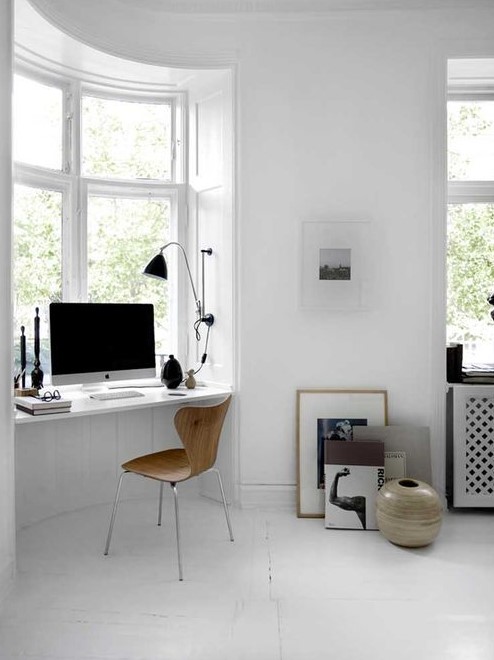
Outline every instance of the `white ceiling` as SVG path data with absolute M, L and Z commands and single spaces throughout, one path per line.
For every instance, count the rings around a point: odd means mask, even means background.
M 20 64 L 33 64 L 47 71 L 67 74 L 86 81 L 119 88 L 136 89 L 153 92 L 185 89 L 196 76 L 215 75 L 214 71 L 209 72 L 190 68 L 168 68 L 120 58 L 99 50 L 74 38 L 51 23 L 58 24 L 55 18 L 63 15 L 67 0 L 15 0 L 15 43 L 16 61 Z M 441 6 L 456 7 L 493 6 L 494 0 L 138 0 L 138 8 L 143 11 L 175 13 L 194 12 L 204 13 L 235 12 L 268 12 L 276 10 L 286 12 L 318 10 L 362 9 L 431 8 Z M 449 85 L 471 84 L 475 80 L 480 84 L 487 81 L 494 85 L 494 60 L 459 59 L 450 61 L 448 69 Z M 105 0 L 107 11 L 136 11 L 136 0 Z
M 51 24 L 36 11 L 28 0 L 15 0 L 15 51 L 17 65 L 33 65 L 46 71 L 68 75 L 89 82 L 117 88 L 136 89 L 149 92 L 172 91 L 186 88 L 192 79 L 198 75 L 198 70 L 182 68 L 169 68 L 151 65 L 120 58 L 98 50 L 75 39 Z M 201 71 L 201 77 L 208 73 Z
M 205 13 L 209 14 L 228 13 L 238 13 L 319 12 L 353 10 L 394 9 L 412 9 L 459 8 L 492 7 L 492 0 L 139 0 L 139 6 L 143 9 L 174 13 Z M 136 7 L 135 0 L 117 0 L 118 4 Z M 35 3 L 49 3 L 51 0 L 34 0 Z

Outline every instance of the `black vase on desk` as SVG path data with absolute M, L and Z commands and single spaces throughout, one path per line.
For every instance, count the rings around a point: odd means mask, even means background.
M 168 389 L 175 389 L 180 385 L 183 379 L 183 372 L 180 364 L 174 355 L 170 354 L 169 358 L 163 366 L 161 374 L 161 381 Z

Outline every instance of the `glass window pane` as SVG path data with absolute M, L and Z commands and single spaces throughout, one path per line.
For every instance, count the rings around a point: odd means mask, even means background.
M 13 152 L 15 161 L 61 171 L 62 167 L 63 104 L 63 94 L 60 88 L 46 85 L 15 74 L 14 79 L 13 112 Z
M 62 261 L 61 257 L 62 235 L 62 194 L 59 192 L 16 185 L 14 189 L 13 267 L 14 299 L 14 340 L 16 365 L 20 365 L 20 329 L 24 324 L 26 337 L 28 364 L 26 371 L 28 376 L 33 367 L 34 353 L 34 324 L 35 308 L 39 306 L 41 345 L 40 355 L 41 367 L 46 376 L 50 373 L 48 307 L 50 302 L 56 302 L 62 300 Z M 26 385 L 30 386 L 30 378 L 26 376 Z
M 494 180 L 494 101 L 456 101 L 448 103 L 448 175 L 450 180 L 479 181 Z
M 135 199 L 97 196 L 90 196 L 88 202 L 88 302 L 119 302 L 152 303 L 155 311 L 156 353 L 169 353 L 168 291 L 166 282 L 153 279 L 142 275 L 143 269 L 161 245 L 167 242 L 170 216 L 170 202 L 166 199 Z
M 447 298 L 447 341 L 462 343 L 464 347 L 464 363 L 494 362 L 494 321 L 489 314 L 493 308 L 486 300 L 494 290 L 494 204 L 450 204 L 448 211 L 448 231 L 447 264 L 448 283 Z
M 104 99 L 90 96 L 84 96 L 82 102 L 82 174 L 112 178 L 136 179 L 140 178 L 166 180 L 171 180 L 171 108 L 169 104 L 151 104 Z

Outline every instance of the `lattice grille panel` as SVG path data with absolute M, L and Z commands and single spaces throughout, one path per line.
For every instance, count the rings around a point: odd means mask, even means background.
M 465 417 L 466 427 L 466 445 L 465 449 L 466 471 L 466 493 L 474 495 L 494 495 L 494 399 L 483 397 L 468 397 L 466 401 L 466 413 Z

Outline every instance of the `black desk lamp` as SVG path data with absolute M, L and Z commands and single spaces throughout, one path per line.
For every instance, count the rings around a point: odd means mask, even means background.
M 183 253 L 194 297 L 199 322 L 204 323 L 209 327 L 214 324 L 214 316 L 211 314 L 205 314 L 205 283 L 204 260 L 205 254 L 212 255 L 212 248 L 201 249 L 202 269 L 202 302 L 198 298 L 191 273 L 187 256 L 184 248 L 180 243 L 172 241 L 161 247 L 159 252 L 148 264 L 144 269 L 143 274 L 154 278 L 168 280 L 168 271 L 165 259 L 163 253 L 165 249 L 172 245 L 179 247 Z
M 196 307 L 197 319 L 194 324 L 194 328 L 196 335 L 196 340 L 200 340 L 199 328 L 202 322 L 207 326 L 208 330 L 206 340 L 205 351 L 201 359 L 201 367 L 205 363 L 207 356 L 207 348 L 210 328 L 214 322 L 214 318 L 213 314 L 205 314 L 205 281 L 204 256 L 212 254 L 212 248 L 201 249 L 202 287 L 202 301 L 198 298 L 191 273 L 187 256 L 184 248 L 180 243 L 173 241 L 166 244 L 160 248 L 160 252 L 148 263 L 142 274 L 162 280 L 168 280 L 168 271 L 166 262 L 163 253 L 165 249 L 172 245 L 179 247 L 183 254 L 193 293 Z

